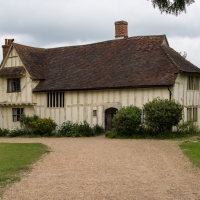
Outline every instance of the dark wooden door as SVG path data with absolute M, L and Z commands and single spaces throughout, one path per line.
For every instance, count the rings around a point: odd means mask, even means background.
M 105 131 L 108 131 L 112 129 L 112 120 L 114 116 L 116 113 L 117 109 L 115 108 L 108 108 L 107 110 L 106 108 L 105 115 Z

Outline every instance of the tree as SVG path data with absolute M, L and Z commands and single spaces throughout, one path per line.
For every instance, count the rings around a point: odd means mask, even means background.
M 187 58 L 187 53 L 184 51 L 183 55 L 181 51 L 179 54 L 185 59 Z
M 162 12 L 164 12 L 168 14 L 172 14 L 176 15 L 176 16 L 182 12 L 186 12 L 186 6 L 188 6 L 196 1 L 192 0 L 172 0 L 174 1 L 170 0 L 151 0 L 154 7 L 158 7 L 162 14 Z

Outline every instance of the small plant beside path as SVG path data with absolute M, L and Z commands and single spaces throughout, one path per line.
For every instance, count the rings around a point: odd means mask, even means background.
M 7 186 L 15 182 L 20 180 L 20 173 L 30 169 L 30 165 L 37 161 L 41 156 L 43 153 L 48 152 L 48 148 L 46 145 L 38 143 L 27 143 L 29 144 L 23 143 L 0 143 L 0 197 L 1 197 L 6 186 Z

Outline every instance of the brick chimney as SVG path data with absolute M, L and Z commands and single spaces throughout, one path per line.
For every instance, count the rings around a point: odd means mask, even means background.
M 118 39 L 127 38 L 128 36 L 128 24 L 127 22 L 122 20 L 123 21 L 119 21 L 115 22 L 115 38 Z
M 14 40 L 15 39 L 5 39 L 5 45 L 2 45 L 3 53 L 3 60 L 5 58 L 7 54 L 10 47 L 10 46 Z

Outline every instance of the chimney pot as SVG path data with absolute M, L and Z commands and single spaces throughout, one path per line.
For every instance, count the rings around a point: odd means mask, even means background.
M 115 22 L 115 37 L 116 39 L 127 38 L 128 36 L 128 24 L 127 22 L 122 20 L 123 21 L 119 21 Z

